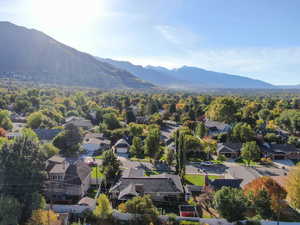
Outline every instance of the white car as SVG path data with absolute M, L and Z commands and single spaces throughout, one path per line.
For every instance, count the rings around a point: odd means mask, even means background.
M 209 161 L 204 161 L 206 162 L 201 162 L 201 165 L 204 166 L 211 166 L 215 164 Z

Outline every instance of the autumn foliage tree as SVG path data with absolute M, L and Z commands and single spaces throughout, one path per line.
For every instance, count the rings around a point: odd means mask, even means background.
M 271 199 L 271 208 L 274 212 L 278 212 L 279 208 L 282 203 L 280 202 L 285 199 L 287 194 L 285 190 L 276 182 L 271 178 L 269 177 L 260 177 L 245 185 L 244 190 L 245 194 L 248 195 L 258 196 L 262 190 L 266 190 L 269 195 Z
M 39 209 L 34 211 L 33 211 L 32 215 L 27 224 L 25 225 L 59 225 L 60 223 L 59 219 L 58 214 L 57 214 L 50 210 L 51 211 Z
M 0 128 L 0 137 L 5 137 L 6 135 L 6 130 L 2 128 Z
M 287 177 L 286 183 L 287 197 L 288 202 L 294 207 L 299 209 L 300 207 L 300 164 L 298 164 L 298 165 L 292 168 Z

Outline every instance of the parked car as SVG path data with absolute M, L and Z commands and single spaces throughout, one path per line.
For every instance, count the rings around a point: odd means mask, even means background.
M 211 166 L 215 164 L 209 161 L 206 161 L 204 162 L 199 163 L 203 166 Z

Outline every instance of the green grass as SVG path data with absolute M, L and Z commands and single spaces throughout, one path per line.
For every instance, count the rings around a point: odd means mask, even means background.
M 150 162 L 150 158 L 148 157 L 144 158 L 140 158 L 132 157 L 130 159 L 131 161 L 144 162 Z
M 204 185 L 205 176 L 204 175 L 194 174 L 186 174 L 184 177 L 184 179 L 187 183 L 195 185 L 202 186 Z M 210 175 L 208 176 L 210 180 L 213 180 L 221 177 L 218 176 Z
M 189 156 L 188 161 L 193 162 L 203 162 L 204 160 L 200 158 L 194 157 L 190 157 Z
M 145 175 L 148 176 L 152 175 L 156 175 L 161 174 L 157 171 L 153 170 L 147 170 L 146 172 L 145 170 Z
M 246 160 L 240 158 L 235 161 L 235 162 L 245 166 L 251 166 L 257 166 L 257 162 L 251 161 L 250 161 L 249 165 L 248 164 Z
M 97 178 L 97 168 L 98 170 L 98 178 L 103 178 L 104 175 L 103 174 L 100 170 L 99 167 L 94 167 L 93 166 L 92 171 L 91 177 L 95 179 Z

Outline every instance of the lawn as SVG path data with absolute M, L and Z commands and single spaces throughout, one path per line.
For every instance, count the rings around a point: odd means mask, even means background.
M 146 170 L 145 173 L 146 176 L 155 175 L 161 174 L 157 171 L 155 170 Z
M 97 178 L 97 168 L 98 170 L 98 178 L 103 178 L 103 174 L 100 170 L 99 167 L 93 167 L 92 169 L 92 173 L 91 177 L 95 179 Z
M 204 180 L 205 176 L 204 175 L 194 174 L 187 174 L 184 177 L 184 181 L 185 179 L 186 183 L 195 185 L 202 186 L 204 185 Z M 218 176 L 210 175 L 208 176 L 210 180 L 213 180 L 221 177 Z
M 144 158 L 140 158 L 132 157 L 130 159 L 131 161 L 144 162 L 150 162 L 150 158 L 148 157 Z

